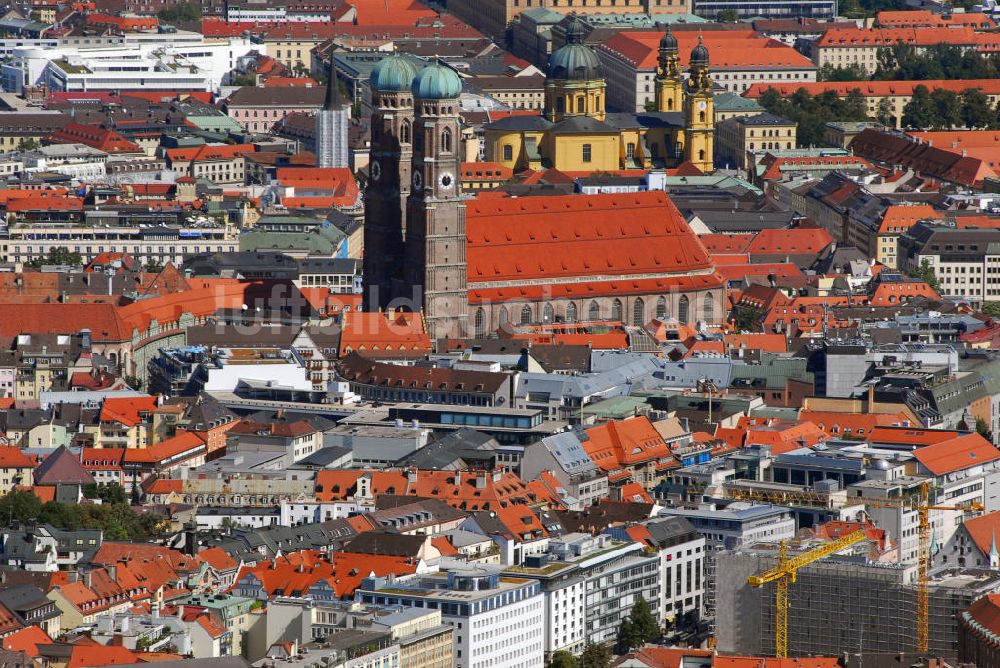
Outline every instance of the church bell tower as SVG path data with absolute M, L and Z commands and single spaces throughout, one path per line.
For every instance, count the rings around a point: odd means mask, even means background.
M 709 65 L 709 53 L 699 34 L 697 46 L 691 51 L 689 76 L 686 86 L 684 104 L 685 159 L 708 175 L 714 171 L 714 94 Z

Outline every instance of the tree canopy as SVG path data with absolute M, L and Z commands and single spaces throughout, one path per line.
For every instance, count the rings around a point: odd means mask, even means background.
M 166 22 L 185 22 L 196 21 L 202 18 L 201 4 L 193 2 L 180 2 L 164 9 L 159 12 L 158 18 Z
M 813 97 L 805 88 L 801 88 L 788 97 L 784 97 L 772 88 L 764 92 L 759 101 L 768 112 L 795 122 L 797 126 L 797 137 L 799 146 L 812 146 L 823 145 L 826 123 L 834 121 L 867 121 L 867 101 L 859 90 L 854 90 L 844 97 L 840 97 L 835 91 L 826 91 Z
M 94 503 L 66 504 L 55 501 L 43 503 L 30 491 L 14 490 L 0 498 L 0 517 L 9 522 L 16 521 L 23 523 L 34 522 L 49 524 L 62 529 L 102 529 L 107 539 L 145 541 L 162 535 L 166 527 L 166 521 L 162 516 L 151 513 L 137 513 L 122 496 L 125 491 L 118 485 L 106 487 L 103 491 L 97 486 L 89 491 L 95 493 L 95 498 L 108 498 L 101 504 Z
M 83 266 L 83 259 L 79 252 L 72 252 L 66 247 L 60 246 L 51 249 L 48 254 L 34 258 L 26 263 L 28 266 L 39 267 L 46 265 L 58 265 L 79 266 Z

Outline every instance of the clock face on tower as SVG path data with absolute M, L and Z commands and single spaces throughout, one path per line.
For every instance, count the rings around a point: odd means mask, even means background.
M 414 172 L 412 182 L 413 180 L 413 186 L 415 190 L 420 191 L 423 185 L 421 172 L 417 171 L 418 172 Z
M 445 172 L 439 178 L 439 183 L 441 187 L 445 190 L 449 190 L 453 187 L 454 181 L 453 176 L 449 173 Z
M 381 167 L 379 161 L 374 161 L 371 166 L 371 175 L 374 181 L 378 181 L 381 176 Z

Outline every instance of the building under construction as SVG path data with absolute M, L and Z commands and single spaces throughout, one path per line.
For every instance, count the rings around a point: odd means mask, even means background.
M 801 568 L 789 590 L 788 656 L 855 656 L 869 654 L 891 654 L 916 651 L 917 587 L 913 584 L 916 567 L 869 561 L 865 557 L 835 555 Z M 773 655 L 775 651 L 775 589 L 773 585 L 757 589 L 746 583 L 749 576 L 773 568 L 778 562 L 776 544 L 716 554 L 716 634 L 719 651 L 748 655 Z M 932 573 L 929 591 L 929 655 L 955 662 L 958 656 L 958 614 L 983 595 L 1000 590 L 1000 572 L 980 569 L 942 569 Z

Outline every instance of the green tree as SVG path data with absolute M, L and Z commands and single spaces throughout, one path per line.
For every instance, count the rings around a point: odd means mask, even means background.
M 35 494 L 31 492 L 18 490 L 13 490 L 0 498 L 0 519 L 9 522 L 15 520 L 21 522 L 37 520 L 40 516 L 42 506 L 41 502 Z
M 619 625 L 616 641 L 618 652 L 625 653 L 643 644 L 638 633 L 634 626 L 630 617 L 626 617 Z
M 612 660 L 612 655 L 611 650 L 607 646 L 588 642 L 583 651 L 579 659 L 578 664 L 578 668 L 609 668 Z
M 27 266 L 38 267 L 46 265 L 57 265 L 82 266 L 83 262 L 80 252 L 71 252 L 65 247 L 61 246 L 51 249 L 47 255 L 37 257 L 27 262 Z
M 162 20 L 169 23 L 197 21 L 201 19 L 202 15 L 200 3 L 190 2 L 181 2 L 165 8 L 159 12 L 158 17 Z
M 987 439 L 992 440 L 990 432 L 989 427 L 985 420 L 981 418 L 976 418 L 975 427 L 977 433 Z
M 578 668 L 578 662 L 575 656 L 571 653 L 565 650 L 559 650 L 552 654 L 547 665 L 550 668 Z
M 990 105 L 989 98 L 978 89 L 968 88 L 961 93 L 962 122 L 968 128 L 982 128 L 987 129 L 996 126 L 996 116 Z
M 649 112 L 656 112 L 656 101 L 650 100 L 645 102 L 644 107 L 644 111 Z
M 896 120 L 894 116 L 895 110 L 893 105 L 889 98 L 882 98 L 877 107 L 876 116 L 876 120 L 883 125 L 891 128 L 895 126 L 895 122 Z
M 867 70 L 862 66 L 857 64 L 853 64 L 846 66 L 836 66 L 830 63 L 826 63 L 817 70 L 817 81 L 843 82 L 858 81 L 865 81 L 870 78 Z
M 903 127 L 921 129 L 937 128 L 941 123 L 937 113 L 937 108 L 928 88 L 922 84 L 915 87 L 910 101 L 904 106 L 902 120 Z
M 121 379 L 132 389 L 137 391 L 141 391 L 144 384 L 141 378 L 131 375 L 126 375 Z
M 637 635 L 641 640 L 641 644 L 656 640 L 660 638 L 662 631 L 660 626 L 652 612 L 650 605 L 644 598 L 640 596 L 633 605 L 630 615 L 630 619 Z
M 144 271 L 148 273 L 158 273 L 162 271 L 164 267 L 162 263 L 154 259 L 150 259 L 144 266 Z
M 931 94 L 931 99 L 934 103 L 939 123 L 938 127 L 945 129 L 959 126 L 963 124 L 963 113 L 960 95 L 952 91 L 945 89 L 935 89 Z
M 38 140 L 32 137 L 27 138 L 23 139 L 19 142 L 18 148 L 22 150 L 34 150 L 39 148 L 40 144 Z
M 933 268 L 927 260 L 923 260 L 919 268 L 909 272 L 911 277 L 924 281 L 937 291 L 940 291 L 940 283 Z
M 739 20 L 739 13 L 734 9 L 723 9 L 717 13 L 717 21 L 721 23 L 737 23 Z
M 1000 318 L 1000 302 L 995 301 L 983 302 L 980 312 L 993 318 Z

